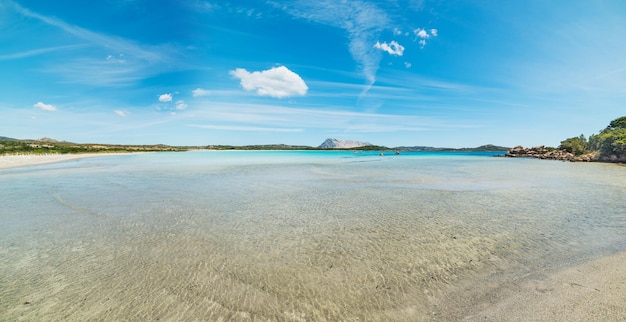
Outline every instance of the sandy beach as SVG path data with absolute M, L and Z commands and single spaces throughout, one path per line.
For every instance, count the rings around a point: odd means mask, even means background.
M 466 289 L 446 299 L 459 303 L 458 309 L 449 311 L 450 316 L 444 315 L 444 320 L 486 321 L 626 321 L 626 251 L 617 254 L 599 258 L 579 265 L 533 273 L 481 295 L 475 295 L 477 289 L 483 286 L 477 286 L 472 290 Z
M 44 164 L 55 163 L 88 158 L 120 155 L 129 154 L 127 153 L 86 153 L 82 154 L 31 154 L 9 155 L 0 155 L 0 170 L 5 169 Z

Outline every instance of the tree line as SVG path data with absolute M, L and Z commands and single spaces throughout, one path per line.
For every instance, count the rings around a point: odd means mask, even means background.
M 618 157 L 622 156 L 626 156 L 626 116 L 611 121 L 609 125 L 599 133 L 590 136 L 588 140 L 582 134 L 577 137 L 568 138 L 560 143 L 559 149 L 572 153 L 578 156 L 584 154 L 592 152 L 599 152 L 599 157 L 609 157 L 613 155 Z
M 120 152 L 149 152 L 172 151 L 185 151 L 189 148 L 181 147 L 175 147 L 163 145 L 118 145 L 96 144 L 79 144 L 67 142 L 54 142 L 30 140 L 20 140 L 0 138 L 0 155 L 5 154 L 62 154 L 85 153 Z

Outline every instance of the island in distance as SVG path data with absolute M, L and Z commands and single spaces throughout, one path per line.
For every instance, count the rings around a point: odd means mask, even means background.
M 391 148 L 370 144 L 372 143 L 349 140 L 344 140 L 333 138 L 327 138 L 322 144 L 318 146 L 318 149 L 350 149 L 383 150 L 408 151 L 416 152 L 417 151 L 447 151 L 470 152 L 498 152 L 507 151 L 511 148 L 488 144 L 473 148 L 448 148 L 424 146 L 402 146 Z
M 349 149 L 370 146 L 374 146 L 370 143 L 350 140 L 343 140 L 332 138 L 327 138 L 322 144 L 318 146 L 318 148 L 325 149 Z

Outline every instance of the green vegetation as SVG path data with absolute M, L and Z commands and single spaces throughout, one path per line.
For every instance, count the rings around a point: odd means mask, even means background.
M 621 117 L 610 122 L 609 126 L 596 135 L 592 135 L 589 140 L 589 149 L 599 151 L 601 157 L 609 157 L 614 155 L 615 157 L 626 156 L 626 115 L 625 117 Z
M 189 149 L 185 147 L 175 147 L 163 145 L 118 145 L 96 144 L 79 144 L 68 142 L 61 142 L 50 139 L 32 140 L 20 140 L 3 137 L 0 137 L 0 155 L 7 154 L 64 154 L 87 153 L 100 153 L 123 152 L 145 152 L 168 151 L 185 151 Z
M 559 149 L 572 153 L 577 156 L 579 156 L 587 152 L 588 142 L 584 135 L 581 134 L 579 137 L 575 137 L 569 138 L 561 142 Z
M 577 156 L 592 153 L 596 153 L 599 160 L 621 160 L 626 159 L 626 116 L 611 121 L 609 125 L 599 133 L 590 136 L 588 141 L 583 134 L 581 136 L 569 138 L 561 142 L 559 149 L 569 152 Z

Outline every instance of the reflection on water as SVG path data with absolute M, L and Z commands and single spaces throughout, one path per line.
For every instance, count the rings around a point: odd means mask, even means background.
M 546 161 L 494 158 L 483 156 L 420 154 L 381 157 L 340 152 L 197 152 L 148 154 L 94 159 L 0 171 L 0 318 L 10 320 L 100 319 L 105 320 L 169 319 L 232 320 L 410 320 L 433 319 L 450 309 L 438 301 L 454 285 L 488 276 L 492 282 L 505 281 L 551 265 L 626 248 L 626 172 L 623 167 L 601 164 L 578 164 Z

